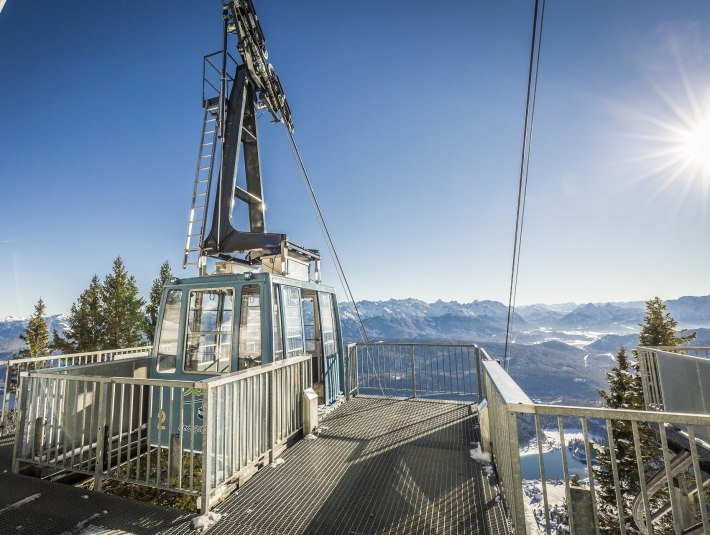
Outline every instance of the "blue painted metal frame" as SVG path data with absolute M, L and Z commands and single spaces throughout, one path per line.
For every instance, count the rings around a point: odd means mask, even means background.
M 232 342 L 230 362 L 230 373 L 238 370 L 239 329 L 241 312 L 241 295 L 244 285 L 260 285 L 260 293 L 262 317 L 262 365 L 272 364 L 274 355 L 273 338 L 273 320 L 274 284 L 278 284 L 280 289 L 280 314 L 283 355 L 286 355 L 286 330 L 284 308 L 284 286 L 290 286 L 332 295 L 332 304 L 334 315 L 337 350 L 335 357 L 323 358 L 323 364 L 326 404 L 333 403 L 344 390 L 344 353 L 339 312 L 334 288 L 317 283 L 304 281 L 267 273 L 251 273 L 246 276 L 242 274 L 201 277 L 178 280 L 165 284 L 158 316 L 149 376 L 156 379 L 197 381 L 218 375 L 217 373 L 185 372 L 183 368 L 184 362 L 187 309 L 189 305 L 189 294 L 191 290 L 227 288 L 234 289 L 234 309 L 232 317 Z M 194 416 L 195 427 L 202 426 L 202 392 L 184 392 L 183 418 L 181 423 L 178 400 L 170 400 L 169 388 L 163 390 L 162 406 L 159 393 L 153 393 L 150 426 L 164 426 L 165 433 L 161 433 L 161 446 L 167 447 L 170 439 L 168 429 L 178 434 L 180 425 L 190 426 Z M 174 372 L 158 372 L 157 367 L 157 354 L 167 293 L 171 290 L 182 290 L 176 364 Z M 201 443 L 195 442 L 195 451 L 201 451 Z M 331 374 L 324 374 L 330 360 Z M 320 296 L 315 303 L 320 308 Z M 161 415 L 161 407 L 166 413 Z

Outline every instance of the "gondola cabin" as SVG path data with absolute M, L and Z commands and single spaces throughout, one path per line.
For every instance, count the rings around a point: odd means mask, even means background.
M 164 286 L 149 376 L 154 379 L 195 381 L 208 377 L 228 374 L 307 354 L 312 357 L 312 379 L 321 404 L 332 404 L 343 392 L 344 377 L 343 364 L 343 347 L 336 296 L 333 288 L 321 284 L 268 273 L 247 272 L 240 274 L 218 275 L 177 280 Z M 177 429 L 179 424 L 187 432 L 194 430 L 199 440 L 202 426 L 202 392 L 186 390 L 180 400 L 170 399 L 168 393 L 155 389 L 151 402 L 151 418 L 156 427 Z

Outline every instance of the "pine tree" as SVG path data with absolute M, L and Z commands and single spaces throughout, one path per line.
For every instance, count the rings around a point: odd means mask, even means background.
M 623 502 L 624 518 L 628 521 L 631 517 L 631 505 L 640 488 L 632 428 L 630 421 L 612 420 L 616 465 Z M 643 398 L 637 386 L 638 377 L 624 347 L 620 347 L 616 357 L 617 364 L 607 372 L 608 391 L 599 390 L 603 407 L 613 409 L 639 410 L 644 408 Z M 598 465 L 594 470 L 594 475 L 599 487 L 599 496 L 600 506 L 599 511 L 600 527 L 604 533 L 618 533 L 618 511 L 610 450 L 608 446 L 597 446 Z M 642 445 L 642 456 L 645 466 L 650 465 L 657 457 L 656 439 L 650 428 L 644 425 L 639 425 L 639 434 Z
M 641 325 L 639 345 L 644 347 L 663 346 L 676 346 L 688 343 L 696 338 L 697 333 L 693 333 L 686 336 L 678 336 L 676 329 L 678 322 L 666 310 L 666 305 L 658 296 L 646 302 L 646 314 L 644 321 Z
M 156 324 L 164 284 L 173 278 L 169 263 L 167 259 L 161 266 L 158 278 L 154 279 L 149 295 L 149 301 L 146 306 L 145 315 L 145 333 L 150 342 L 154 339 Z
M 104 348 L 104 335 L 105 323 L 104 308 L 102 300 L 102 287 L 98 276 L 94 275 L 88 288 L 83 292 L 72 306 L 68 320 L 68 327 L 62 336 L 55 329 L 53 339 L 52 346 L 64 353 L 97 351 Z
M 135 278 L 128 274 L 121 258 L 117 257 L 114 262 L 112 272 L 105 278 L 101 293 L 101 298 L 105 318 L 102 341 L 103 349 L 130 347 L 138 345 L 143 342 L 144 318 L 142 311 L 144 302 L 139 296 Z
M 27 326 L 19 337 L 28 346 L 20 351 L 20 358 L 36 358 L 49 355 L 51 351 L 49 329 L 44 317 L 46 310 L 43 300 L 40 298 L 36 304 Z M 42 367 L 36 363 L 35 368 Z
M 630 361 L 623 346 L 617 355 L 617 365 L 607 372 L 608 391 L 599 391 L 605 408 L 639 410 L 646 410 L 636 350 L 632 351 L 634 359 Z M 630 520 L 632 501 L 640 490 L 639 478 L 631 422 L 612 420 L 617 471 L 622 494 L 625 522 Z M 658 296 L 646 302 L 646 314 L 640 330 L 639 346 L 676 346 L 694 340 L 696 333 L 679 337 L 675 329 L 678 323 L 666 310 L 666 306 Z M 600 503 L 599 511 L 600 527 L 604 533 L 618 533 L 618 512 L 609 445 L 598 446 L 598 466 L 593 470 L 600 487 L 599 493 Z M 661 448 L 655 433 L 647 424 L 639 423 L 638 428 L 645 477 L 649 478 L 663 467 Z M 655 526 L 654 532 L 661 533 L 670 532 L 671 528 L 666 522 Z M 668 499 L 662 492 L 656 499 L 660 502 Z

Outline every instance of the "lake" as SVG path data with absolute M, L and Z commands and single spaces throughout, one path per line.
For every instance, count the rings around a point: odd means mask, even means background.
M 545 467 L 546 479 L 563 479 L 564 475 L 562 463 L 562 449 L 558 448 L 543 454 Z M 539 458 L 537 453 L 533 453 L 520 456 L 522 478 L 525 479 L 537 480 L 541 479 L 539 464 Z M 586 464 L 579 461 L 572 457 L 568 450 L 565 448 L 570 478 L 575 474 L 583 479 L 587 477 Z

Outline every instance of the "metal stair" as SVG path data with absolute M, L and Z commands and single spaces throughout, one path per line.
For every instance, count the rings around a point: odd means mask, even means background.
M 201 138 L 199 148 L 191 206 L 183 262 L 183 267 L 192 266 L 200 267 L 200 260 L 205 231 L 205 226 L 218 137 L 219 124 L 218 120 L 219 110 L 219 98 L 214 98 L 206 101 Z

